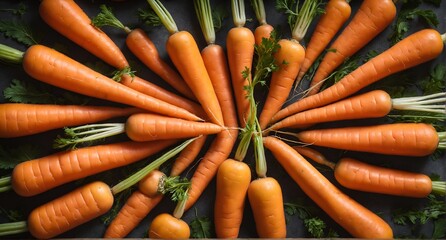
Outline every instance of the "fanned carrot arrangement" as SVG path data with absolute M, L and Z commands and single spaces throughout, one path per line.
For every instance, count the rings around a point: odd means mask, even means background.
M 385 239 L 405 236 L 401 225 L 420 224 L 410 228 L 411 233 L 436 239 L 444 238 L 444 197 L 446 189 L 443 159 L 433 162 L 436 157 L 444 158 L 446 103 L 445 30 L 436 15 L 446 14 L 445 3 L 433 1 L 420 2 L 325 0 L 225 1 L 205 0 L 183 1 L 141 0 L 86 2 L 67 0 L 43 0 L 37 3 L 0 3 L 0 12 L 0 50 L 1 77 L 6 78 L 1 84 L 5 96 L 0 103 L 0 236 L 38 239 L 87 237 L 180 239 L 197 238 L 362 238 Z M 24 24 L 30 19 L 49 28 L 44 37 L 36 39 Z M 418 199 L 419 213 L 411 207 L 410 212 L 398 216 L 394 208 L 412 205 Z M 395 44 L 386 38 L 389 31 L 395 31 L 400 41 Z M 65 97 L 63 102 L 55 98 L 43 99 L 52 94 Z M 14 208 L 22 209 L 24 218 L 13 214 Z M 325 87 L 324 81 L 334 79 L 333 85 Z M 302 200 L 308 202 L 301 205 L 290 203 Z M 292 31 L 281 31 L 287 23 Z M 30 78 L 22 81 L 14 75 Z M 431 28 L 422 26 L 425 19 Z M 410 12 L 411 3 L 418 7 Z

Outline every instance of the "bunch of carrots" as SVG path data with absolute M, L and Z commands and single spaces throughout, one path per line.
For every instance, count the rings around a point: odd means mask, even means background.
M 255 226 L 251 237 L 272 238 L 296 237 L 288 234 L 283 204 L 288 192 L 300 189 L 353 238 L 393 238 L 395 234 L 390 223 L 363 204 L 347 195 L 344 189 L 414 198 L 424 198 L 431 194 L 446 195 L 446 181 L 430 179 L 428 175 L 394 168 L 386 168 L 345 156 L 333 163 L 315 149 L 327 148 L 348 151 L 415 158 L 427 157 L 446 147 L 446 133 L 422 118 L 433 115 L 446 118 L 446 95 L 444 91 L 420 96 L 392 97 L 382 89 L 369 90 L 371 85 L 385 78 L 444 56 L 446 34 L 433 29 L 420 29 L 370 59 L 326 89 L 321 87 L 343 62 L 359 52 L 390 26 L 399 12 L 394 1 L 365 0 L 358 3 L 345 0 L 276 1 L 276 10 L 285 14 L 291 31 L 282 35 L 268 19 L 265 3 L 261 0 L 230 0 L 227 5 L 233 24 L 223 40 L 217 38 L 211 0 L 193 0 L 193 22 L 177 24 L 175 4 L 156 0 L 143 2 L 150 18 L 146 23 L 162 25 L 156 31 L 167 31 L 162 43 L 151 40 L 149 32 L 126 22 L 130 17 L 120 19 L 119 10 L 105 5 L 97 6 L 96 16 L 88 14 L 76 0 L 41 0 L 38 9 L 39 18 L 58 36 L 75 44 L 114 69 L 113 73 L 102 73 L 65 53 L 37 43 L 22 50 L 0 42 L 0 62 L 20 67 L 31 79 L 68 91 L 97 99 L 100 104 L 78 105 L 0 103 L 0 139 L 7 141 L 24 141 L 56 132 L 50 154 L 18 163 L 9 174 L 0 177 L 0 194 L 19 195 L 23 201 L 29 201 L 84 179 L 95 179 L 54 197 L 27 212 L 28 216 L 24 221 L 0 223 L 0 237 L 27 232 L 36 238 L 54 238 L 110 212 L 122 192 L 129 189 L 131 193 L 100 237 L 121 238 L 129 236 L 139 225 L 149 223 L 143 228 L 149 238 L 191 238 L 191 230 L 185 213 L 192 208 L 200 209 L 203 202 L 212 207 L 216 238 L 240 238 L 246 219 L 246 206 L 251 208 Z M 382 121 L 390 113 L 421 112 L 421 121 L 401 123 Z M 157 80 L 145 79 L 127 58 L 127 50 L 156 76 Z M 113 183 L 108 183 L 99 175 L 126 166 L 133 172 L 125 176 L 113 176 Z M 175 209 L 150 216 L 151 211 L 163 201 L 174 201 Z M 337 183 L 330 181 L 309 159 L 333 169 Z M 286 180 L 275 173 L 285 171 L 297 185 L 285 186 Z M 245 13 L 250 6 L 255 16 L 257 27 L 248 22 Z M 191 34 L 187 24 L 199 25 L 203 36 Z M 132 1 L 122 1 L 111 6 L 132 7 Z M 213 183 L 216 189 L 211 198 L 204 193 Z M 122 30 L 126 35 L 111 35 L 110 27 Z M 361 119 L 370 120 L 367 124 L 348 124 Z M 116 42 L 125 42 L 125 46 L 119 46 Z M 249 158 L 252 145 L 253 159 Z M 303 88 L 307 80 L 310 87 Z

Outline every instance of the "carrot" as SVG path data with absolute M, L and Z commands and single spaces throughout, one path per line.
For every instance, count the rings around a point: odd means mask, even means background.
M 215 231 L 218 238 L 238 238 L 239 230 L 243 215 L 245 198 L 246 198 L 247 192 L 251 179 L 251 173 L 250 169 L 246 163 L 231 159 L 228 159 L 221 163 L 217 171 L 216 195 L 214 207 L 214 217 Z
M 264 146 L 271 151 L 276 159 L 306 194 L 335 221 L 354 237 L 359 238 L 392 238 L 393 234 L 392 230 L 388 224 L 382 219 L 371 211 L 366 208 L 343 193 L 327 179 L 315 168 L 290 146 L 278 139 L 272 136 L 263 138 Z
M 387 115 L 393 110 L 403 110 L 422 111 L 436 113 L 442 113 L 446 114 L 445 106 L 446 98 L 446 93 L 438 93 L 425 96 L 405 97 L 392 99 L 385 91 L 379 90 L 374 90 L 369 92 L 355 96 L 321 107 L 312 109 L 294 114 L 272 125 L 268 130 L 275 130 L 288 127 L 295 128 L 301 128 L 313 124 L 343 120 L 359 119 L 383 117 Z M 444 103 L 442 104 L 435 104 L 437 103 Z
M 81 8 L 72 0 L 44 0 L 40 2 L 39 11 L 41 18 L 52 28 L 102 60 L 120 70 L 127 68 L 129 65 L 125 57 L 117 45 L 103 32 L 91 24 L 91 20 Z
M 141 108 L 152 112 L 190 120 L 201 120 L 201 119 L 187 111 L 147 95 L 140 93 L 117 82 L 58 52 L 42 45 L 34 45 L 28 48 L 25 53 L 1 44 L 0 46 L 2 53 L 1 58 L 7 58 L 12 59 L 18 62 L 21 61 L 24 69 L 27 74 L 36 79 L 45 83 L 81 94 Z
M 150 69 L 176 90 L 185 96 L 190 99 L 195 99 L 195 97 L 191 90 L 178 73 L 173 69 L 161 58 L 155 45 L 143 30 L 139 28 L 131 29 L 125 25 L 115 17 L 111 9 L 103 5 L 100 6 L 101 12 L 92 19 L 92 24 L 97 27 L 110 26 L 123 30 L 127 35 L 126 44 L 130 51 Z
M 295 150 L 305 156 L 319 163 L 327 166 L 334 170 L 334 175 L 336 179 L 342 186 L 350 189 L 368 192 L 392 195 L 418 198 L 422 198 L 426 197 L 430 194 L 444 195 L 446 192 L 446 183 L 443 181 L 432 181 L 428 176 L 424 174 L 376 166 L 352 158 L 346 157 L 342 158 L 336 163 L 331 162 L 325 158 L 322 154 L 312 149 L 305 147 L 294 147 Z
M 138 161 L 156 153 L 176 142 L 173 140 L 164 140 L 166 141 L 148 142 L 125 142 L 94 146 L 68 151 L 64 151 L 40 158 L 24 162 L 17 165 L 12 172 L 12 186 L 14 191 L 21 196 L 33 196 L 69 182 L 99 173 L 108 170 L 119 167 Z
M 350 57 L 362 48 L 387 27 L 388 27 L 395 17 L 396 15 L 396 6 L 392 0 L 377 1 L 371 0 L 364 0 L 353 18 L 340 34 L 329 48 L 334 50 L 326 53 L 319 65 L 310 84 L 310 90 L 307 95 L 312 95 L 318 92 L 321 86 L 322 81 L 330 75 L 346 58 Z
M 256 27 L 254 31 L 255 45 L 260 45 L 262 41 L 263 38 L 269 38 L 274 28 L 273 26 L 267 23 L 264 4 L 262 0 L 253 0 L 255 1 L 251 1 L 257 19 L 260 25 Z
M 278 182 L 274 178 L 268 177 L 263 178 L 259 178 L 251 182 L 251 183 L 248 189 L 248 196 L 251 207 L 253 211 L 257 232 L 260 238 L 286 238 L 286 228 L 284 211 L 283 206 L 283 200 L 281 188 Z
M 117 117 L 126 116 L 139 111 L 141 111 L 135 108 L 124 108 L 100 106 L 87 106 L 65 105 L 50 105 L 11 103 L 0 104 L 0 137 L 3 138 L 26 136 L 43 132 L 59 128 L 91 123 L 105 120 Z
M 166 213 L 162 213 L 154 218 L 150 226 L 149 233 L 149 238 L 162 239 L 186 239 L 190 237 L 190 229 L 187 223 L 182 220 L 175 217 L 171 215 Z
M 216 124 L 223 125 L 223 118 L 221 108 L 205 66 L 196 42 L 192 35 L 186 31 L 179 31 L 169 12 L 164 7 L 159 0 L 149 0 L 148 2 L 160 18 L 162 22 L 169 32 L 170 34 L 166 44 L 166 50 L 172 61 L 196 97 L 211 121 Z
M 210 146 L 200 161 L 191 178 L 191 186 L 185 208 L 187 210 L 191 208 L 199 198 L 212 179 L 214 178 L 221 163 L 228 158 L 237 139 L 238 131 L 238 124 L 236 108 L 233 96 L 229 70 L 227 65 L 227 61 L 224 50 L 220 45 L 215 44 L 215 33 L 211 14 L 211 8 L 209 0 L 203 1 L 194 1 L 196 12 L 206 41 L 208 45 L 201 51 L 202 57 L 214 87 L 219 103 L 222 109 L 224 123 L 229 129 L 218 133 Z
M 298 83 L 304 76 L 308 70 L 313 64 L 317 58 L 321 54 L 351 15 L 351 7 L 349 4 L 349 0 L 330 0 L 326 5 L 323 14 L 319 20 L 305 50 L 305 58 L 302 64 L 297 78 Z
M 246 21 L 244 5 L 244 0 L 231 0 L 231 6 L 233 14 L 234 27 L 229 30 L 226 39 L 226 45 L 229 67 L 231 75 L 232 84 L 238 115 L 239 123 L 241 127 L 245 127 L 250 108 L 248 99 L 246 98 L 247 94 L 246 88 L 250 81 L 251 76 L 244 76 L 243 72 L 247 69 L 251 70 L 253 60 L 255 39 L 253 32 L 248 28 L 244 27 Z
M 359 67 L 336 83 L 323 91 L 317 94 L 307 97 L 296 102 L 279 111 L 273 118 L 272 122 L 276 122 L 295 113 L 329 104 L 353 94 L 363 88 L 387 76 L 431 60 L 435 58 L 441 54 L 443 50 L 443 43 L 446 39 L 446 35 L 440 35 L 436 30 L 430 29 L 425 29 L 412 34 L 390 48 L 378 55 Z M 431 46 L 428 48 L 425 46 Z
M 201 151 L 206 142 L 207 136 L 202 136 L 204 137 L 199 138 L 182 151 L 179 155 L 175 160 L 172 166 L 170 175 L 172 176 L 176 176 L 180 175 L 183 171 L 189 167 L 190 165 L 196 158 Z
M 320 1 L 310 0 L 306 0 L 303 4 L 296 18 L 296 22 L 291 24 L 292 32 L 292 39 L 281 39 L 278 43 L 280 47 L 274 56 L 276 61 L 280 68 L 272 73 L 270 85 L 265 102 L 259 117 L 260 128 L 265 129 L 275 114 L 281 109 L 287 98 L 294 84 L 298 85 L 298 82 L 294 83 L 298 74 L 306 53 L 304 48 L 300 43 L 305 36 L 309 25 L 310 25 L 317 12 Z
M 135 190 L 130 196 L 125 203 L 111 223 L 108 226 L 104 234 L 103 238 L 123 238 L 127 236 L 147 215 L 147 214 L 151 212 L 153 208 L 157 206 L 159 202 L 163 199 L 163 195 L 157 195 L 153 197 L 149 197 L 138 190 Z
M 350 127 L 335 128 L 329 129 L 319 129 L 302 131 L 296 134 L 300 141 L 314 145 L 346 150 L 359 151 L 392 155 L 413 156 L 426 156 L 432 154 L 437 148 L 442 149 L 445 147 L 444 142 L 445 136 L 445 132 L 437 132 L 433 126 L 429 124 L 419 123 L 395 123 L 393 124 L 385 124 L 368 126 Z

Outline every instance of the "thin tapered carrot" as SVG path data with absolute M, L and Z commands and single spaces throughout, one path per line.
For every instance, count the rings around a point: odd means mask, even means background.
M 17 103 L 4 103 L 0 105 L 0 137 L 3 138 L 26 136 L 60 128 L 97 122 L 117 117 L 127 116 L 142 110 L 135 108 L 126 108 L 98 106 L 55 105 L 27 104 Z
M 171 59 L 183 78 L 189 86 L 211 121 L 216 124 L 222 125 L 224 124 L 221 107 L 220 106 L 216 95 L 196 42 L 193 36 L 188 31 L 179 31 L 172 17 L 159 0 L 147 0 L 152 8 L 160 18 L 163 24 L 169 32 L 170 35 L 166 43 L 166 50 Z
M 171 86 L 189 99 L 195 99 L 195 97 L 191 90 L 178 73 L 160 57 L 157 49 L 152 41 L 142 29 L 138 28 L 132 29 L 126 26 L 115 17 L 111 9 L 104 5 L 100 6 L 101 11 L 97 16 L 92 19 L 92 24 L 97 27 L 110 26 L 123 30 L 127 35 L 126 44 L 130 51 L 150 69 L 159 76 Z
M 170 174 L 172 176 L 177 176 L 179 175 L 190 166 L 190 165 L 196 158 L 201 151 L 203 147 L 206 142 L 207 136 L 202 136 L 204 137 L 199 138 L 196 140 L 183 150 L 175 160 L 172 166 Z
M 81 8 L 72 0 L 44 0 L 40 2 L 39 11 L 41 17 L 50 27 L 71 40 L 102 60 L 120 70 L 128 67 L 129 65 L 123 54 L 117 45 L 103 32 L 91 24 L 91 20 Z
M 298 82 L 303 78 L 305 74 L 328 45 L 344 24 L 350 16 L 351 12 L 351 7 L 348 0 L 331 0 L 326 4 L 323 15 L 320 18 L 310 39 L 305 50 L 305 58 L 300 69 L 297 79 Z
M 347 157 L 342 158 L 335 163 L 328 160 L 319 152 L 313 149 L 306 147 L 295 146 L 294 149 L 302 155 L 323 165 L 330 167 L 334 172 L 335 178 L 342 186 L 347 188 L 361 191 L 400 196 L 420 198 L 426 197 L 430 194 L 444 195 L 446 192 L 446 183 L 443 181 L 432 181 L 426 174 L 412 172 L 377 166 L 351 158 Z
M 48 84 L 88 96 L 120 103 L 141 108 L 152 112 L 195 121 L 201 119 L 193 114 L 183 109 L 139 92 L 116 82 L 113 80 L 97 72 L 57 51 L 42 45 L 34 45 L 28 48 L 26 52 L 22 52 L 4 45 L 0 45 L 1 48 L 0 53 L 2 59 L 8 57 L 18 62 L 22 61 L 22 65 L 26 73 L 32 77 Z
M 94 146 L 68 151 L 62 151 L 51 155 L 21 163 L 16 166 L 12 173 L 12 186 L 14 191 L 21 196 L 33 196 L 69 182 L 99 173 L 108 170 L 123 166 L 140 160 L 154 154 L 175 143 L 177 140 L 165 140 L 154 142 L 125 142 Z
M 127 236 L 147 215 L 149 213 L 156 207 L 163 197 L 163 195 L 158 195 L 153 197 L 149 197 L 144 194 L 138 190 L 135 190 L 127 200 L 116 216 L 113 220 L 108 226 L 104 234 L 103 238 L 123 238 Z
M 267 97 L 259 117 L 259 123 L 262 130 L 266 128 L 275 114 L 280 110 L 288 97 L 294 83 L 298 86 L 299 82 L 295 82 L 300 69 L 306 54 L 306 51 L 300 43 L 305 36 L 308 28 L 316 14 L 319 7 L 320 1 L 308 0 L 303 3 L 301 9 L 297 12 L 296 22 L 291 24 L 292 39 L 281 39 L 278 43 L 280 47 L 274 56 L 276 61 L 279 66 L 278 70 L 272 73 Z
M 273 118 L 272 122 L 276 122 L 295 113 L 317 107 L 323 106 L 344 98 L 353 94 L 363 88 L 385 77 L 431 60 L 439 56 L 442 52 L 444 47 L 445 35 L 440 35 L 436 30 L 430 29 L 424 29 L 412 34 L 362 65 L 333 85 L 319 93 L 302 99 L 280 110 Z
M 422 111 L 436 113 L 442 113 L 446 114 L 445 104 L 446 100 L 446 93 L 440 93 L 423 96 L 405 97 L 392 99 L 385 91 L 379 90 L 375 90 L 355 96 L 321 107 L 312 109 L 294 114 L 272 125 L 268 130 L 277 130 L 283 128 L 300 128 L 319 123 L 343 120 L 374 118 L 383 117 L 387 115 L 393 110 L 401 110 Z
M 432 154 L 437 148 L 442 149 L 445 147 L 444 142 L 445 136 L 445 132 L 437 132 L 433 126 L 429 124 L 419 123 L 395 123 L 391 124 L 387 124 L 353 127 L 347 127 L 323 129 L 307 130 L 294 134 L 300 141 L 314 145 L 346 150 L 359 151 L 392 155 L 413 156 L 426 156 Z
M 214 222 L 216 235 L 220 238 L 237 238 L 238 236 L 243 215 L 245 198 L 246 198 L 248 188 L 251 181 L 251 172 L 249 167 L 246 163 L 236 160 L 228 159 L 219 165 L 217 176 L 216 195 L 214 207 Z
M 231 0 L 231 6 L 233 14 L 233 21 L 235 26 L 228 31 L 226 39 L 226 45 L 229 67 L 231 75 L 232 84 L 238 115 L 239 123 L 241 127 L 245 126 L 250 109 L 248 99 L 246 98 L 247 94 L 246 87 L 248 87 L 250 75 L 246 78 L 242 73 L 247 69 L 251 69 L 252 67 L 254 52 L 255 38 L 253 32 L 248 28 L 244 27 L 246 21 L 244 5 L 244 0 Z
M 212 143 L 199 163 L 191 178 L 191 186 L 185 208 L 187 210 L 191 208 L 199 198 L 216 174 L 219 166 L 222 162 L 228 158 L 237 139 L 238 133 L 238 124 L 236 106 L 233 97 L 229 70 L 227 64 L 225 53 L 222 47 L 214 43 L 215 39 L 215 33 L 212 20 L 210 3 L 207 1 L 194 1 L 196 9 L 197 15 L 208 45 L 201 52 L 205 65 L 210 77 L 222 110 L 224 123 L 230 129 L 218 133 Z
M 397 12 L 395 4 L 392 0 L 375 1 L 373 0 L 364 0 L 360 7 L 354 15 L 353 18 L 340 34 L 329 48 L 333 50 L 327 52 L 320 63 L 312 79 L 308 95 L 312 95 L 318 92 L 321 86 L 322 81 L 330 75 L 346 58 L 350 57 L 362 48 L 373 39 L 381 32 L 388 27 L 395 17 Z
M 306 194 L 335 221 L 354 237 L 361 238 L 393 238 L 393 232 L 390 226 L 381 218 L 354 200 L 343 193 L 327 179 L 315 168 L 290 146 L 278 139 L 272 136 L 263 138 L 265 147 L 271 151 L 276 159 Z
M 271 34 L 271 33 L 274 29 L 274 27 L 267 22 L 266 17 L 265 9 L 264 5 L 263 0 L 254 0 L 252 1 L 251 1 L 259 26 L 256 27 L 254 31 L 255 43 L 257 45 L 261 44 L 263 38 L 269 38 Z

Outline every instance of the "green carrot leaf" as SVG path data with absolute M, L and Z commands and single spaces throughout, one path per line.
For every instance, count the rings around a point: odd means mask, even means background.
M 7 148 L 4 146 L 0 146 L 0 169 L 12 169 L 18 164 L 22 162 L 37 158 L 40 154 L 39 148 L 35 145 L 28 144 L 24 144 L 16 147 L 11 148 Z
M 196 208 L 195 211 L 195 218 L 190 222 L 191 234 L 191 238 L 201 238 L 201 239 L 205 238 L 209 238 L 213 237 L 212 232 L 212 225 L 211 220 L 207 217 L 198 217 L 197 210 Z
M 0 22 L 0 32 L 2 32 L 6 37 L 11 38 L 26 46 L 30 46 L 38 43 L 38 41 L 35 36 L 35 34 L 34 34 L 29 26 L 22 22 L 16 21 L 9 21 L 3 20 L 1 21 Z

